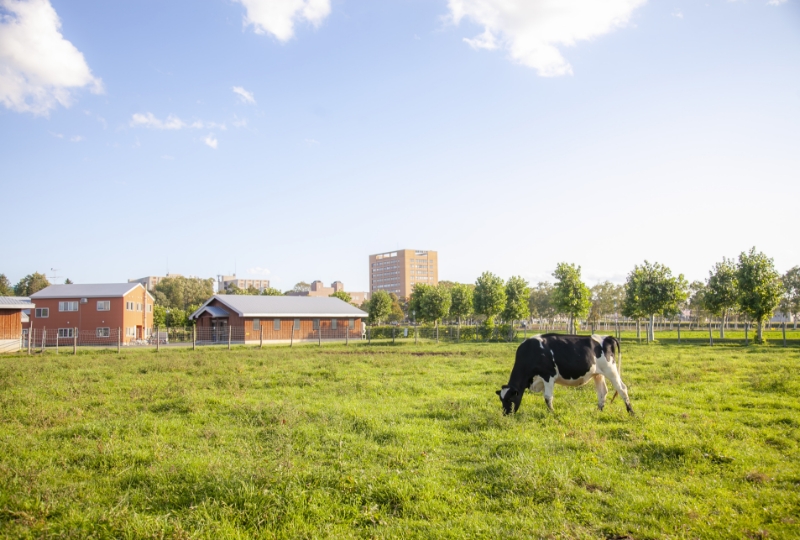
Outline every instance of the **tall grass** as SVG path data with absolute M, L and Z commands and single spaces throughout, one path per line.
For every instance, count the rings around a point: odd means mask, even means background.
M 507 381 L 516 344 L 499 344 L 349 346 L 220 349 L 105 352 L 0 358 L 0 535 L 9 538 L 57 537 L 78 538 L 521 538 L 542 537 L 565 538 L 791 538 L 800 536 L 800 355 L 797 348 L 672 345 L 625 345 L 623 375 L 638 415 L 630 418 L 619 400 L 597 412 L 593 385 L 578 389 L 556 387 L 555 414 L 548 414 L 540 396 L 526 395 L 519 414 L 504 418 L 494 391 Z

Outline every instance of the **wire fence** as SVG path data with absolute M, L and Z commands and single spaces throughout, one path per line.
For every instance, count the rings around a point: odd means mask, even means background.
M 156 328 L 138 329 L 135 335 L 129 335 L 121 328 L 102 328 L 94 330 L 64 329 L 31 329 L 19 338 L 19 348 L 31 354 L 48 351 L 77 353 L 78 348 L 100 348 L 115 349 L 119 352 L 133 348 L 150 348 L 223 346 L 228 348 L 245 345 L 256 346 L 339 343 L 344 344 L 357 343 L 365 345 L 395 343 L 518 343 L 532 336 L 546 332 L 566 333 L 567 323 L 501 325 L 490 327 L 480 324 L 442 325 L 437 326 L 407 325 L 369 326 L 363 329 L 351 328 L 275 329 L 265 323 L 259 328 L 223 325 L 211 328 L 202 327 Z M 709 345 L 732 344 L 748 344 L 754 340 L 755 332 L 753 326 L 746 323 L 723 325 L 707 324 L 705 328 L 693 323 L 655 325 L 655 338 L 664 343 L 705 344 Z M 598 333 L 615 336 L 626 342 L 643 342 L 647 335 L 647 324 L 637 325 L 628 321 L 617 324 L 579 324 L 579 335 Z M 773 344 L 788 346 L 800 346 L 800 332 L 790 324 L 764 326 L 764 337 Z

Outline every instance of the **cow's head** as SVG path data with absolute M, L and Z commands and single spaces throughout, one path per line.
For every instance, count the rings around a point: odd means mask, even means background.
M 515 412 L 519 410 L 522 397 L 522 393 L 516 389 L 507 385 L 504 385 L 501 390 L 496 391 L 496 393 L 500 398 L 503 408 L 504 414 L 507 415 Z

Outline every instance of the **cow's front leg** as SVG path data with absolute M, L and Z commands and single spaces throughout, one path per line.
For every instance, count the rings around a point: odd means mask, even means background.
M 605 378 L 602 374 L 594 375 L 595 386 L 598 399 L 598 407 L 600 411 L 603 411 L 608 390 L 605 382 Z
M 555 381 L 555 377 L 550 377 L 544 380 L 544 399 L 547 406 L 552 413 L 554 411 L 552 403 L 554 393 Z

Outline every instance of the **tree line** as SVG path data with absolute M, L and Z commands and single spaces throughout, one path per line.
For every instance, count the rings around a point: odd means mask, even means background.
M 770 319 L 777 309 L 794 319 L 795 328 L 800 310 L 800 267 L 794 267 L 782 276 L 775 269 L 773 260 L 753 248 L 748 252 L 742 252 L 736 260 L 724 258 L 712 268 L 706 281 L 689 283 L 682 274 L 676 275 L 665 264 L 646 262 L 633 268 L 622 286 L 605 281 L 590 288 L 582 281 L 581 267 L 568 263 L 559 263 L 552 274 L 554 282 L 541 282 L 532 288 L 522 277 L 514 276 L 505 281 L 490 272 L 484 272 L 472 285 L 442 281 L 437 285 L 416 283 L 407 302 L 383 291 L 376 291 L 363 306 L 373 324 L 392 320 L 393 311 L 401 307 L 405 320 L 436 325 L 447 319 L 460 325 L 464 320 L 472 320 L 492 329 L 498 320 L 508 324 L 527 319 L 552 320 L 558 317 L 566 317 L 568 333 L 577 333 L 579 320 L 587 319 L 591 324 L 614 313 L 636 320 L 639 332 L 642 320 L 647 321 L 647 341 L 653 340 L 656 317 L 674 319 L 685 310 L 700 311 L 721 321 L 720 330 L 724 338 L 724 327 L 732 315 L 742 316 L 757 326 L 756 341 L 763 342 L 763 324 Z

